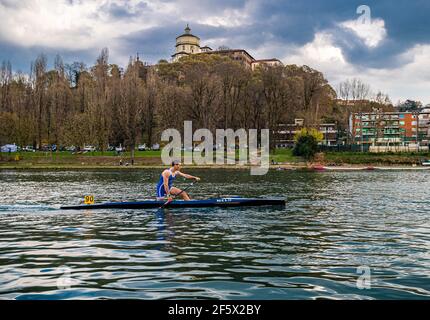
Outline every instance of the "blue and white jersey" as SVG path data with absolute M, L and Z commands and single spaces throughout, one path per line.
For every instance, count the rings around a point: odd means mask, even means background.
M 164 185 L 164 181 L 163 174 L 160 174 L 160 178 L 157 184 L 157 188 L 156 193 L 158 198 L 161 198 L 166 196 Z M 165 170 L 171 171 L 170 172 L 168 183 L 168 186 L 169 190 L 172 188 L 173 182 L 176 178 L 176 172 L 174 175 L 170 168 Z

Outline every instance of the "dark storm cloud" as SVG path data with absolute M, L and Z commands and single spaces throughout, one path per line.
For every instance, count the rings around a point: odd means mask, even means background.
M 262 21 L 268 29 L 272 30 L 275 35 L 282 39 L 294 41 L 298 44 L 302 44 L 309 41 L 315 32 L 330 28 L 343 21 L 355 19 L 359 16 L 355 11 L 364 2 L 361 1 L 327 0 L 305 0 L 303 1 L 266 1 L 261 3 L 253 16 L 253 21 Z M 391 37 L 397 41 L 416 42 L 420 42 L 424 41 L 428 43 L 430 39 L 428 35 L 429 26 L 428 19 L 430 12 L 430 2 L 426 0 L 407 1 L 403 0 L 367 0 L 365 4 L 370 7 L 373 18 L 379 18 L 383 19 Z
M 170 26 L 166 26 L 162 27 L 159 27 L 147 29 L 131 33 L 118 39 L 120 44 L 119 46 L 122 50 L 124 54 L 134 54 L 138 51 L 143 60 L 153 63 L 157 62 L 160 59 L 170 59 L 170 55 L 173 54 L 174 48 L 174 40 L 178 32 L 175 32 L 175 28 Z M 183 25 L 181 28 L 176 30 L 183 30 Z
M 314 0 L 306 1 L 270 1 L 261 3 L 252 18 L 258 27 L 253 26 L 250 30 L 258 33 L 262 36 L 264 32 L 268 32 L 274 37 L 275 41 L 301 46 L 311 41 L 317 31 L 326 31 L 332 34 L 336 45 L 341 47 L 346 58 L 350 63 L 362 66 L 381 68 L 388 68 L 408 62 L 400 59 L 399 55 L 418 44 L 426 44 L 430 43 L 428 18 L 430 13 L 430 2 L 421 0 L 413 1 L 390 1 L 386 0 L 366 1 L 366 5 L 370 7 L 373 19 L 384 19 L 388 37 L 377 48 L 369 48 L 355 35 L 342 29 L 338 24 L 344 21 L 356 19 L 360 16 L 356 13 L 356 8 L 364 2 L 360 1 L 352 1 L 334 0 L 330 1 Z M 251 36 L 250 41 L 255 40 Z
M 91 64 L 95 63 L 98 53 L 98 52 L 86 50 L 77 50 L 73 51 L 69 50 L 58 50 L 41 47 L 24 48 L 9 44 L 4 44 L 0 42 L 0 61 L 10 61 L 14 72 L 21 71 L 25 73 L 29 73 L 31 69 L 31 63 L 36 59 L 38 55 L 42 54 L 46 55 L 48 62 L 48 67 L 52 67 L 56 55 L 59 54 L 65 63 L 70 63 L 76 61 L 83 62 L 87 64 Z
M 302 45 L 313 40 L 315 32 L 332 27 L 340 21 L 351 19 L 355 18 L 355 10 L 358 6 L 345 1 L 319 1 L 321 0 L 309 1 L 269 1 L 261 3 L 253 16 L 253 20 L 259 25 L 258 30 L 271 33 L 278 41 L 286 41 L 298 45 Z
M 177 6 L 187 10 L 191 12 L 202 12 L 206 14 L 208 13 L 212 14 L 216 14 L 221 13 L 227 9 L 240 9 L 245 7 L 249 0 L 217 0 L 219 1 L 209 0 L 165 0 L 164 3 L 176 4 Z
M 428 17 L 430 13 L 430 1 L 426 0 L 407 1 L 403 0 L 369 0 L 364 3 L 370 7 L 373 19 L 384 19 L 387 36 L 376 48 L 370 48 L 354 33 L 339 26 L 344 21 L 358 19 L 356 9 L 363 1 L 327 0 L 280 1 L 276 0 L 260 1 L 231 0 L 209 1 L 194 0 L 176 1 L 167 0 L 163 3 L 175 4 L 178 9 L 178 14 L 176 18 L 168 16 L 160 10 L 149 13 L 159 24 L 149 29 L 144 25 L 146 19 L 142 19 L 142 30 L 126 34 L 111 40 L 107 34 L 107 41 L 116 41 L 116 50 L 127 56 L 140 52 L 147 61 L 155 62 L 162 58 L 169 58 L 174 51 L 175 37 L 182 32 L 186 22 L 190 23 L 193 33 L 201 38 L 201 44 L 205 45 L 213 39 L 224 38 L 219 43 L 213 40 L 211 44 L 215 50 L 220 44 L 233 48 L 243 48 L 251 52 L 264 47 L 268 42 L 281 44 L 278 48 L 289 46 L 300 47 L 312 41 L 317 32 L 326 32 L 331 34 L 335 45 L 341 48 L 346 60 L 354 65 L 362 67 L 390 68 L 400 66 L 408 62 L 401 54 L 416 45 L 430 43 L 428 32 Z M 145 0 L 136 5 L 125 2 L 108 2 L 100 6 L 98 14 L 108 17 L 112 21 L 126 19 L 137 19 L 152 10 Z M 16 65 L 24 65 L 29 63 L 29 58 L 34 56 L 33 50 L 16 45 L 12 46 L 0 41 L 0 59 L 12 59 L 17 61 Z M 231 9 L 246 14 L 245 23 L 234 27 L 204 25 L 205 17 L 222 16 Z M 8 0 L 0 0 L 2 6 L 19 6 L 19 2 Z M 270 52 L 271 57 L 285 57 L 286 52 Z M 71 51 L 64 50 L 64 55 L 80 54 L 81 50 Z M 189 13 L 187 17 L 188 21 L 180 15 L 184 12 Z M 85 60 L 89 58 L 88 51 L 83 51 Z M 75 5 L 79 5 L 79 1 L 67 0 Z M 38 48 L 42 51 L 56 51 L 51 49 Z M 79 55 L 74 60 L 82 59 Z M 201 21 L 200 25 L 195 21 Z
M 430 44 L 430 38 L 428 32 L 429 28 L 428 17 L 430 13 L 430 2 L 418 1 L 413 3 L 404 1 L 389 2 L 387 1 L 376 1 L 371 6 L 373 16 L 384 20 L 387 33 L 387 38 L 380 45 L 375 48 L 369 48 L 356 38 L 341 36 L 342 32 L 338 30 L 333 33 L 340 36 L 335 37 L 336 43 L 341 46 L 346 57 L 351 63 L 376 68 L 393 68 L 410 62 L 412 57 L 405 57 L 401 55 L 418 44 Z M 348 38 L 348 42 L 345 46 L 340 44 Z
M 260 1 L 251 12 L 249 24 L 232 27 L 217 27 L 201 25 L 189 21 L 194 33 L 202 39 L 202 45 L 212 38 L 225 38 L 226 40 L 216 45 L 225 45 L 232 48 L 244 48 L 248 50 L 255 50 L 265 45 L 267 39 L 273 42 L 300 47 L 312 41 L 316 33 L 323 31 L 333 35 L 334 44 L 342 49 L 346 59 L 353 64 L 357 64 L 362 67 L 389 68 L 408 63 L 408 59 L 400 58 L 401 54 L 417 44 L 429 43 L 427 16 L 430 12 L 430 4 L 425 1 L 395 1 L 382 0 L 374 1 L 366 1 L 371 10 L 373 19 L 383 19 L 388 35 L 377 48 L 370 48 L 351 31 L 346 30 L 338 25 L 342 22 L 356 19 L 360 16 L 355 12 L 362 2 L 356 1 L 335 0 L 276 1 Z M 161 54 L 164 58 L 173 53 L 174 39 L 182 31 L 185 21 L 181 24 L 175 23 L 153 28 L 149 31 L 136 32 L 125 37 L 124 42 L 127 47 L 133 47 L 140 46 L 152 61 L 157 60 L 156 55 Z M 191 11 L 211 12 L 217 14 L 228 8 L 240 9 L 245 7 L 246 1 L 202 2 L 196 7 L 198 1 L 185 1 L 180 4 L 189 7 Z M 284 52 L 274 52 L 272 56 L 282 56 Z
M 127 18 L 131 18 L 139 16 L 142 12 L 144 10 L 148 11 L 150 9 L 146 3 L 142 1 L 132 6 L 126 3 L 122 4 L 114 3 L 106 3 L 100 7 L 100 11 L 108 15 L 113 18 L 120 19 Z

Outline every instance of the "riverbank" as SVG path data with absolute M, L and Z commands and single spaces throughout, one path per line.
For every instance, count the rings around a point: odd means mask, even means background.
M 51 171 L 89 171 L 93 170 L 104 171 L 109 171 L 118 170 L 127 172 L 128 171 L 150 169 L 162 169 L 166 167 L 165 165 L 138 165 L 120 166 L 98 165 L 55 165 L 57 164 L 42 165 L 38 164 L 29 166 L 19 165 L 14 164 L 10 165 L 0 164 L 0 171 L 5 170 L 30 171 L 46 170 Z M 285 171 L 303 170 L 312 171 L 363 171 L 386 170 L 408 170 L 425 171 L 430 170 L 430 166 L 410 166 L 406 165 L 398 166 L 375 166 L 353 165 L 329 166 L 325 166 L 317 163 L 299 164 L 284 163 L 282 164 L 270 165 L 270 170 Z M 237 165 L 186 165 L 185 167 L 189 170 L 195 169 L 234 170 L 250 170 L 252 166 L 244 165 L 243 166 Z
M 349 152 L 329 152 L 324 154 L 322 162 L 326 165 L 370 165 L 379 166 L 377 165 L 386 166 L 408 166 L 421 165 L 422 162 L 430 158 L 430 153 L 371 153 Z
M 69 152 L 50 153 L 46 152 L 38 152 L 2 154 L 0 158 L 0 169 L 30 170 L 34 169 L 45 170 L 89 170 L 100 169 L 113 170 L 122 170 L 156 168 L 162 168 L 166 166 L 161 163 L 161 151 L 144 151 L 136 152 L 133 161 L 129 153 L 124 153 L 119 155 L 114 152 L 92 152 L 80 154 L 73 154 Z M 388 154 L 342 152 L 330 152 L 318 154 L 313 161 L 306 161 L 300 157 L 295 157 L 290 149 L 280 149 L 270 155 L 271 169 L 291 170 L 300 169 L 323 170 L 343 170 L 388 169 L 403 169 L 424 170 L 428 168 L 420 166 L 423 160 L 430 159 L 430 153 L 410 153 Z M 251 166 L 233 165 L 199 165 L 193 164 L 186 167 L 195 168 L 236 169 L 249 169 Z

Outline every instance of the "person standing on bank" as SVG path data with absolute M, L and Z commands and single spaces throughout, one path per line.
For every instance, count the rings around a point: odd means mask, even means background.
M 172 167 L 163 171 L 160 176 L 160 178 L 157 184 L 157 200 L 163 200 L 166 196 L 170 199 L 174 195 L 180 195 L 183 200 L 190 200 L 189 196 L 184 190 L 184 192 L 180 189 L 173 186 L 173 182 L 176 178 L 177 174 L 187 179 L 193 179 L 199 182 L 200 178 L 198 177 L 183 173 L 180 170 L 181 166 L 180 162 L 176 160 L 172 162 Z

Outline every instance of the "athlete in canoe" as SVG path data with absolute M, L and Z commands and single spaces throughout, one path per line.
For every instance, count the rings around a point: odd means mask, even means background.
M 180 172 L 181 164 L 179 161 L 172 161 L 172 167 L 163 171 L 158 182 L 157 187 L 157 199 L 160 200 L 167 196 L 170 199 L 172 195 L 176 195 L 180 194 L 183 200 L 190 200 L 189 195 L 184 191 L 183 193 L 181 189 L 172 186 L 175 179 L 176 179 L 177 174 L 187 179 L 194 179 L 198 181 L 201 179 L 200 178 Z

